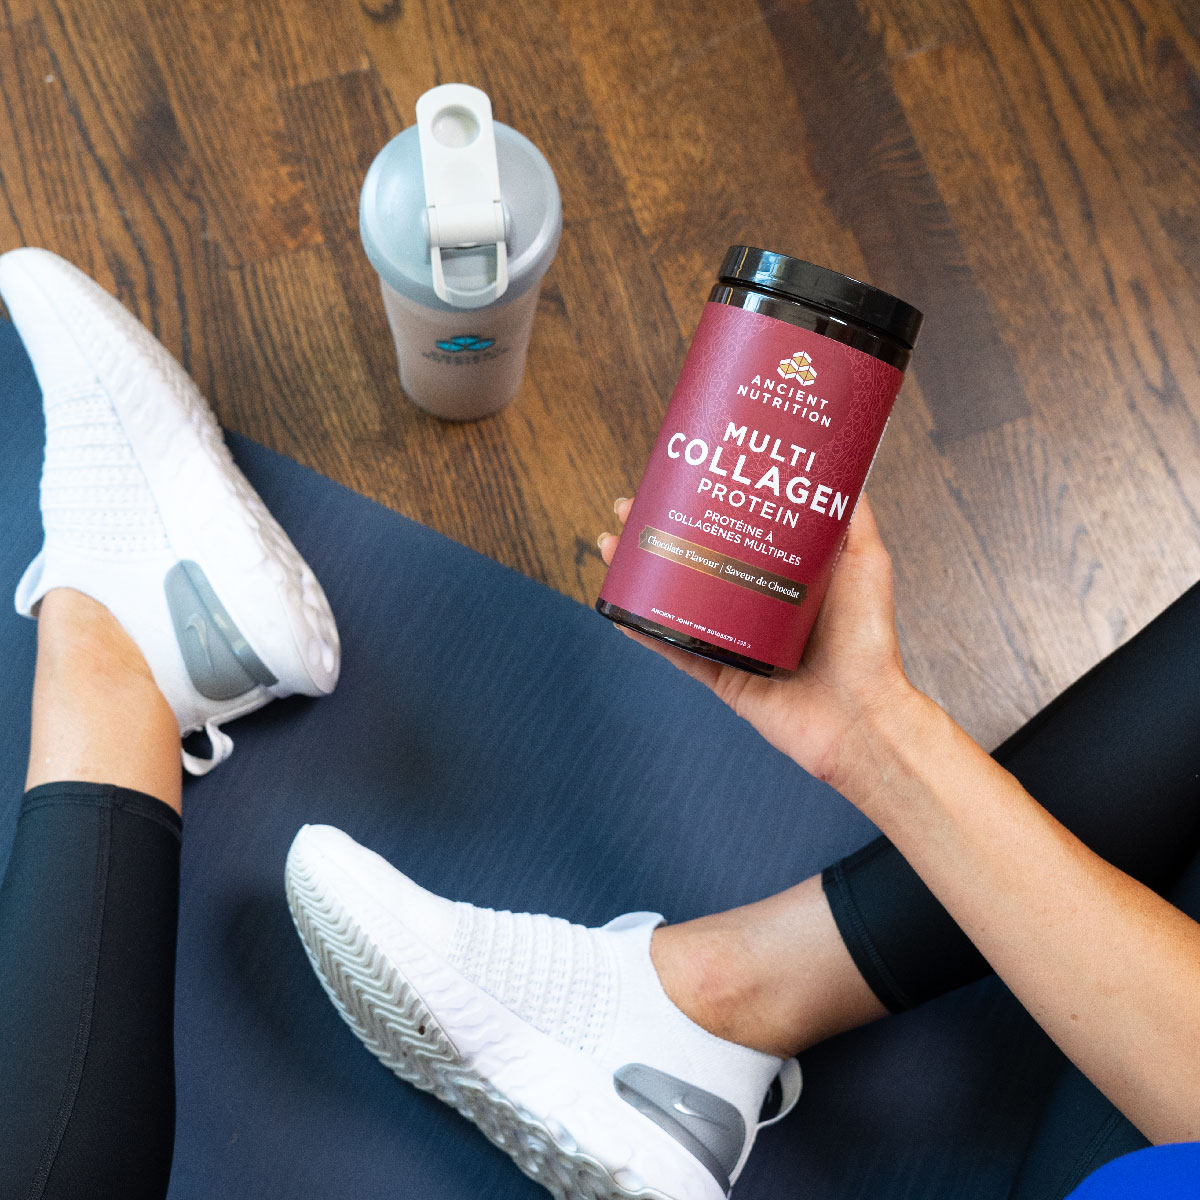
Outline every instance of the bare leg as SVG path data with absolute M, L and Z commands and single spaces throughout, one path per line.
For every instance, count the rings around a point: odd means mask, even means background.
M 80 781 L 110 784 L 147 793 L 163 801 L 177 813 L 181 810 L 181 768 L 178 724 L 155 682 L 140 650 L 103 605 L 76 591 L 60 587 L 49 592 L 41 602 L 38 624 L 38 652 L 33 697 L 30 761 L 26 789 L 54 781 Z
M 656 930 L 651 943 L 651 956 L 668 997 L 695 1022 L 720 1037 L 781 1057 L 789 1057 L 835 1034 L 874 1021 L 888 1013 L 856 967 L 837 928 L 818 875 L 786 891 L 747 906 Z

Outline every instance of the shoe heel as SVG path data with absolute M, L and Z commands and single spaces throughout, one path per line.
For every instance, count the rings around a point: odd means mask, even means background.
M 176 636 L 188 674 L 196 690 L 208 699 L 222 701 L 241 696 L 258 686 L 273 687 L 278 681 L 253 650 L 216 595 L 199 565 L 191 561 L 181 561 L 171 568 L 164 579 L 164 589 Z

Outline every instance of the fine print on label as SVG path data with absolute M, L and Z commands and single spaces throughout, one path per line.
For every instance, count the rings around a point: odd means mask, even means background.
M 751 564 L 647 526 L 639 534 L 639 548 L 689 568 L 797 606 L 803 604 L 807 593 L 806 585 L 782 576 L 763 571 Z
M 902 372 L 877 358 L 784 321 L 726 304 L 707 304 L 626 525 L 638 537 L 622 537 L 600 599 L 666 627 L 693 634 L 698 627 L 732 630 L 744 656 L 788 671 L 796 668 L 902 378 Z

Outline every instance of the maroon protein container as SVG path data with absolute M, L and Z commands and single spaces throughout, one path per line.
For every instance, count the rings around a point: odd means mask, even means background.
M 923 317 L 917 309 L 869 284 L 789 256 L 746 246 L 731 246 L 703 313 L 597 605 L 601 615 L 697 654 L 768 677 L 796 670 L 912 352 Z

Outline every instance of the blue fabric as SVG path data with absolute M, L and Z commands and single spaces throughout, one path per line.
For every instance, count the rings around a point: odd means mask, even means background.
M 1121 1157 L 1098 1170 L 1069 1195 L 1070 1200 L 1193 1200 L 1200 1195 L 1200 1143 L 1184 1143 L 1145 1149 Z
M 230 438 L 238 460 L 323 582 L 342 630 L 345 669 L 333 698 L 279 702 L 229 727 L 238 747 L 229 763 L 186 787 L 177 1002 L 178 1133 L 171 1195 L 174 1200 L 399 1197 L 421 1200 L 513 1200 L 545 1196 L 455 1113 L 395 1079 L 363 1050 L 322 993 L 290 924 L 281 883 L 287 845 L 304 821 L 337 824 L 437 892 L 486 905 L 546 911 L 591 924 L 637 908 L 685 918 L 746 902 L 787 887 L 865 842 L 875 831 L 845 801 L 771 749 L 700 687 L 624 637 L 590 610 L 244 439 Z M 788 1121 L 764 1133 L 736 1192 L 740 1200 L 894 1198 L 1000 1200 L 1006 1193 L 1060 1059 L 1002 987 L 990 981 L 829 1043 L 805 1056 L 806 1093 Z M 41 542 L 37 498 L 42 436 L 39 393 L 12 327 L 0 322 L 0 376 L 5 432 L 0 451 L 0 649 L 7 680 L 0 702 L 0 859 L 6 858 L 25 770 L 35 627 L 15 615 L 7 598 Z

